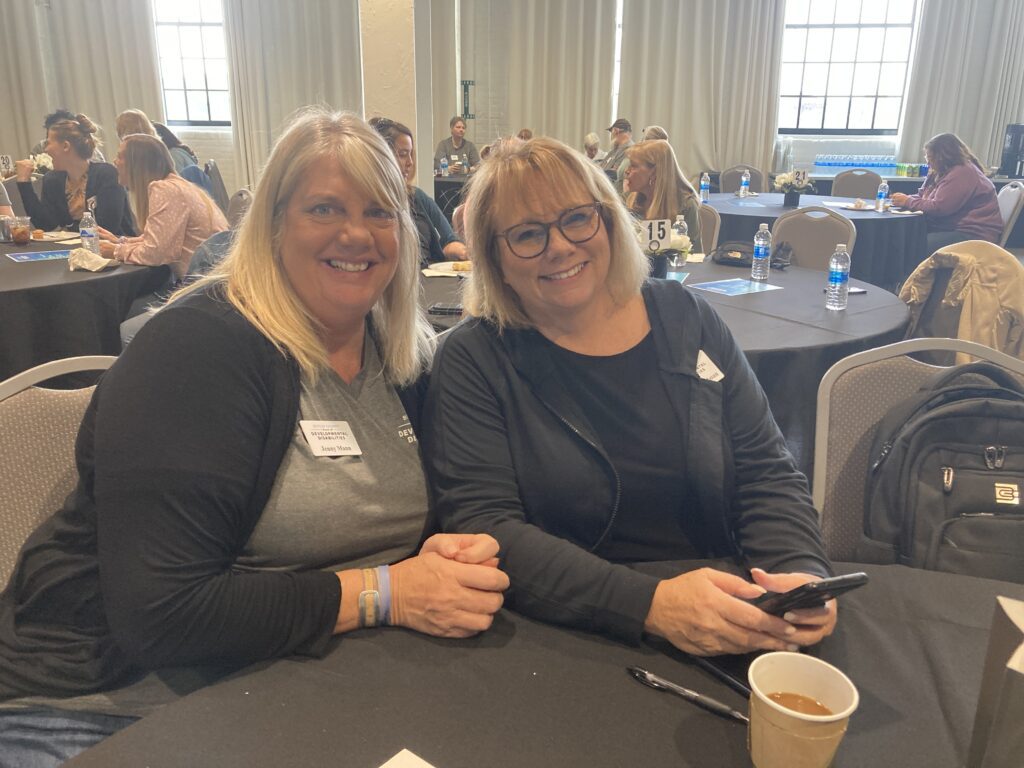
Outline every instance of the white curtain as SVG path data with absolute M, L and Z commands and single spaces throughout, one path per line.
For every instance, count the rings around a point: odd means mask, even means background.
M 585 133 L 600 130 L 609 125 L 615 30 L 615 0 L 461 0 L 461 78 L 475 80 L 471 93 L 471 108 L 477 118 L 469 122 L 467 133 L 480 147 L 499 136 L 513 134 L 525 126 L 538 135 L 551 136 L 580 149 Z M 447 135 L 447 122 L 440 137 Z
M 432 119 L 433 135 L 421 137 L 422 143 L 418 142 L 420 155 L 432 155 L 437 142 L 449 135 L 449 120 L 455 114 L 461 112 L 456 65 L 456 49 L 457 45 L 456 28 L 456 0 L 431 0 L 430 6 L 431 20 Z
M 128 107 L 140 108 L 154 119 L 161 120 L 163 116 L 151 2 L 136 0 L 26 0 L 2 0 L 0 11 L 4 38 L 0 48 L 0 59 L 6 67 L 0 76 L 12 90 L 11 101 L 4 99 L 4 119 L 0 121 L 0 146 L 10 147 L 23 156 L 43 135 L 42 124 L 44 116 L 58 106 L 86 114 L 104 129 L 101 135 L 109 158 L 112 144 L 116 146 L 115 117 Z
M 229 62 L 233 128 L 235 137 L 238 180 L 242 185 L 254 185 L 273 144 L 290 115 L 304 105 L 321 104 L 362 114 L 362 79 L 358 6 L 358 0 L 224 0 Z
M 784 22 L 784 0 L 627 0 L 624 13 L 618 115 L 631 120 L 635 139 L 642 128 L 653 123 L 666 128 L 683 171 L 690 177 L 704 169 L 721 169 L 743 162 L 770 171 L 776 130 L 781 47 Z
M 985 164 L 999 165 L 1006 124 L 1024 120 L 1024 0 L 924 0 L 921 23 L 900 139 L 899 159 L 909 162 L 923 161 L 922 146 L 935 134 L 950 132 L 958 134 Z

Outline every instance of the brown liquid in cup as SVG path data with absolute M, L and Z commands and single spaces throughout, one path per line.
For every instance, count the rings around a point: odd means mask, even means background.
M 830 709 L 813 698 L 800 694 L 788 692 L 777 692 L 768 694 L 768 698 L 774 702 L 793 711 L 803 714 L 819 716 L 832 715 L 833 713 Z
M 11 227 L 11 235 L 12 239 L 15 244 L 23 245 L 29 243 L 31 239 L 31 227 L 20 225 L 15 225 Z

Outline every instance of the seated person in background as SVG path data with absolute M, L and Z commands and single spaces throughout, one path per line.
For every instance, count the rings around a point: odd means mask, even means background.
M 663 140 L 648 140 L 629 147 L 626 151 L 628 166 L 625 173 L 624 189 L 627 206 L 634 215 L 641 219 L 669 219 L 673 221 L 679 214 L 686 220 L 693 253 L 703 253 L 701 235 L 699 209 L 700 203 L 698 194 L 679 168 L 674 151 L 669 143 Z
M 190 165 L 199 165 L 199 160 L 194 151 L 187 145 L 181 142 L 171 130 L 161 123 L 152 123 L 156 133 L 168 149 L 173 159 L 176 172 L 181 173 L 182 169 Z
M 83 422 L 77 445 L 80 481 L 64 507 L 35 531 L 24 546 L 8 589 L 0 597 L 0 703 L 0 754 L 14 765 L 53 765 L 90 745 L 65 746 L 64 733 L 92 723 L 92 742 L 230 669 L 286 654 L 324 655 L 333 635 L 385 623 L 443 637 L 467 637 L 489 628 L 508 579 L 496 566 L 497 543 L 489 536 L 430 535 L 427 490 L 417 442 L 420 382 L 435 340 L 418 302 L 418 256 L 405 185 L 385 142 L 358 117 L 315 110 L 299 116 L 276 142 L 232 250 L 219 271 L 197 283 L 152 318 L 101 380 Z M 360 454 L 337 456 L 308 420 L 345 421 Z M 33 728 L 28 739 L 6 727 L 12 722 Z
M 597 133 L 591 132 L 584 137 L 583 143 L 585 153 L 589 159 L 600 165 L 607 154 L 600 150 L 600 141 Z
M 466 124 L 463 118 L 457 115 L 450 119 L 451 136 L 443 140 L 437 145 L 434 156 L 434 169 L 436 174 L 440 169 L 440 162 L 442 157 L 447 157 L 450 171 L 457 173 L 468 173 L 474 171 L 480 162 L 480 156 L 474 143 L 465 138 Z M 468 166 L 463 166 L 463 155 L 465 155 Z
M 102 256 L 128 263 L 154 266 L 169 263 L 174 280 L 181 280 L 198 245 L 214 234 L 228 229 L 227 219 L 210 197 L 195 185 L 186 181 L 175 172 L 170 154 L 158 137 L 141 134 L 127 135 L 122 142 L 115 162 L 120 182 L 131 192 L 138 225 L 142 232 L 139 237 L 122 238 L 102 228 L 99 232 Z
M 474 264 L 463 299 L 471 318 L 450 331 L 437 353 L 430 378 L 422 440 L 439 519 L 444 530 L 492 534 L 501 544 L 501 566 L 510 576 L 509 606 L 543 620 L 638 640 L 644 631 L 665 637 L 682 650 L 699 654 L 740 653 L 758 649 L 790 649 L 815 643 L 831 632 L 836 620 L 835 602 L 778 619 L 745 602 L 766 590 L 783 591 L 830 574 L 805 476 L 797 470 L 752 370 L 723 322 L 706 301 L 677 282 L 646 279 L 648 263 L 636 240 L 628 212 L 602 171 L 566 145 L 544 138 L 501 148 L 481 167 L 469 193 L 467 224 Z M 661 581 L 620 563 L 731 557 L 753 569 L 754 585 L 737 576 L 706 568 Z
M 6 216 L 11 217 L 15 216 L 12 204 L 6 189 L 1 183 L 0 185 L 0 216 Z
M 156 130 L 146 114 L 140 110 L 136 109 L 128 109 L 120 113 L 117 117 L 115 123 L 115 129 L 119 140 L 123 140 L 126 136 L 134 134 L 141 134 L 151 136 L 157 136 Z
M 525 141 L 532 139 L 534 135 L 532 130 L 528 128 L 523 128 L 515 135 L 519 139 Z
M 393 152 L 408 189 L 411 213 L 419 236 L 421 266 L 447 260 L 464 260 L 468 258 L 466 247 L 457 236 L 437 204 L 421 189 L 411 184 L 415 174 L 415 149 L 411 130 L 402 124 L 387 118 L 379 117 L 370 119 L 369 124 L 384 137 Z
M 97 224 L 117 235 L 134 235 L 135 231 L 125 189 L 118 182 L 116 169 L 108 163 L 90 161 L 97 147 L 97 128 L 87 116 L 80 114 L 73 119 L 56 121 L 49 129 L 45 151 L 53 159 L 53 170 L 43 175 L 41 200 L 35 193 L 31 180 L 34 165 L 31 160 L 16 161 L 16 175 L 23 204 L 35 228 L 52 231 L 59 227 L 76 228 L 87 206 L 93 211 Z
M 892 203 L 908 210 L 924 212 L 929 231 L 927 238 L 929 254 L 950 244 L 975 239 L 998 243 L 1002 233 L 1003 225 L 993 182 L 985 176 L 981 162 L 957 135 L 946 133 L 935 136 L 926 143 L 924 151 L 929 168 L 928 176 L 917 194 L 911 195 L 896 193 L 891 194 Z
M 666 130 L 660 126 L 654 125 L 644 128 L 643 135 L 643 141 L 662 140 L 668 140 L 669 137 Z
M 58 108 L 54 112 L 49 114 L 45 117 L 43 126 L 47 134 L 44 138 L 31 149 L 30 154 L 36 155 L 46 152 L 45 148 L 48 140 L 49 129 L 55 124 L 64 120 L 75 120 L 76 114 L 64 108 Z M 98 145 L 90 159 L 94 162 L 106 162 L 105 158 Z

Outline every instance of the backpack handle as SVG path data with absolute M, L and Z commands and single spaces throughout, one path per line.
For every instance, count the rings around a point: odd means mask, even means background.
M 955 366 L 938 374 L 921 387 L 921 391 L 937 390 L 947 386 L 962 376 L 970 374 L 982 375 L 998 385 L 1020 395 L 1024 395 L 1024 386 L 1018 379 L 1005 369 L 995 364 L 982 361 Z

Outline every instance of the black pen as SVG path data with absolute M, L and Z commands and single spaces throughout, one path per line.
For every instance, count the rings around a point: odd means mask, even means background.
M 745 697 L 751 696 L 751 689 L 741 681 L 735 678 L 705 658 L 687 654 L 688 659 Z
M 628 667 L 627 671 L 638 681 L 647 686 L 658 690 L 671 692 L 708 711 L 721 716 L 734 719 L 744 723 L 749 723 L 749 717 L 721 702 L 692 690 L 676 684 L 638 667 Z

